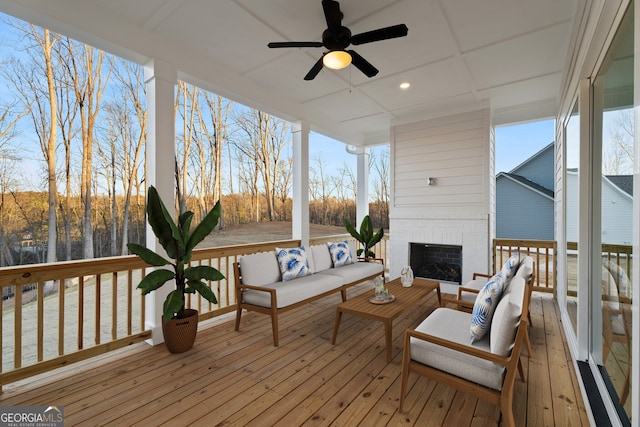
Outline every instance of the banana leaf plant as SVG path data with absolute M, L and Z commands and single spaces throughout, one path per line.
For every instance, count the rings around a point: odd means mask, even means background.
M 344 224 L 349 234 L 359 242 L 362 247 L 357 250 L 357 256 L 362 256 L 365 258 L 374 258 L 375 254 L 371 249 L 379 242 L 380 242 L 384 234 L 383 227 L 374 233 L 372 222 L 368 214 L 362 220 L 359 232 L 351 225 L 347 218 L 344 218 Z
M 185 293 L 193 294 L 198 293 L 213 304 L 217 304 L 216 296 L 204 280 L 217 281 L 225 278 L 223 274 L 213 267 L 204 265 L 188 266 L 192 255 L 192 251 L 216 226 L 221 214 L 221 208 L 219 200 L 213 208 L 191 232 L 191 223 L 194 215 L 192 211 L 185 212 L 180 215 L 176 224 L 153 186 L 148 189 L 147 214 L 148 221 L 155 235 L 166 252 L 168 259 L 161 255 L 143 246 L 135 243 L 127 243 L 130 252 L 137 255 L 148 264 L 155 267 L 171 266 L 167 268 L 156 268 L 142 279 L 138 286 L 144 296 L 170 282 L 175 283 L 175 289 L 168 294 L 163 305 L 163 318 L 165 323 L 174 318 L 185 318 Z

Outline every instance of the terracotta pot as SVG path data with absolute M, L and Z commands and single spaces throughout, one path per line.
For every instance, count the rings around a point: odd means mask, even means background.
M 173 319 L 165 323 L 163 318 L 162 323 L 162 328 L 165 345 L 170 352 L 175 354 L 185 352 L 192 348 L 196 336 L 198 323 L 198 311 L 191 309 L 185 309 L 187 317 L 180 319 Z

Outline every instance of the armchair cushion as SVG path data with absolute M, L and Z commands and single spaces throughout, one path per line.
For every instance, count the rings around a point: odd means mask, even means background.
M 496 390 L 502 390 L 504 367 L 493 362 L 479 358 L 475 356 L 412 337 L 410 341 L 411 351 L 411 359 L 421 363 Z M 417 327 L 416 331 L 451 341 L 488 352 L 490 351 L 489 338 L 485 337 L 469 345 L 468 337 L 468 325 L 472 314 L 447 308 L 438 308 Z
M 502 356 L 507 356 L 510 352 L 514 344 L 517 328 L 522 311 L 522 307 L 526 285 L 524 278 L 516 276 L 509 282 L 507 291 L 503 295 L 496 308 L 493 318 L 490 331 L 490 348 L 492 353 Z

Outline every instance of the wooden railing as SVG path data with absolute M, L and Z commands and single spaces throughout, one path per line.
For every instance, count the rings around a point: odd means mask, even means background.
M 556 287 L 557 246 L 555 241 L 542 240 L 494 239 L 493 251 L 494 261 L 494 271 L 498 271 L 510 255 L 516 252 L 524 253 L 533 257 L 536 264 L 536 281 L 534 290 L 555 293 Z M 632 246 L 602 243 L 602 260 L 611 260 L 625 269 L 627 276 L 631 277 Z M 578 248 L 576 242 L 567 242 L 567 250 L 574 253 Z M 576 294 L 575 288 L 576 284 L 569 283 L 569 294 L 575 296 Z M 567 261 L 567 269 L 572 268 L 570 263 L 575 261 L 575 257 Z
M 495 272 L 500 270 L 502 266 L 511 255 L 516 252 L 532 256 L 535 263 L 536 273 L 534 290 L 546 292 L 555 292 L 556 286 L 556 271 L 557 261 L 556 257 L 557 249 L 556 242 L 547 240 L 506 239 L 494 239 L 493 246 L 493 267 Z
M 2 316 L 0 316 L 0 333 L 2 337 L 0 344 L 0 385 L 8 383 L 150 338 L 151 334 L 145 325 L 145 300 L 136 288 L 147 267 L 136 255 L 108 258 L 2 268 L 0 272 L 0 286 L 4 295 Z M 240 254 L 270 250 L 277 246 L 299 246 L 299 241 L 285 241 L 194 250 L 191 264 L 212 265 L 225 274 L 226 279 L 210 284 L 218 298 L 218 304 L 213 305 L 199 296 L 188 295 L 187 306 L 199 310 L 201 321 L 234 310 L 236 305 L 232 264 Z
M 136 288 L 147 267 L 136 255 L 109 258 L 0 268 L 0 288 L 5 296 L 0 324 L 0 385 L 19 380 L 150 338 L 152 333 L 145 326 L 145 299 Z M 233 311 L 237 308 L 232 265 L 240 255 L 273 250 L 277 247 L 291 247 L 300 245 L 299 239 L 194 250 L 191 264 L 213 266 L 225 274 L 225 280 L 209 283 L 218 299 L 218 304 L 212 304 L 198 295 L 187 295 L 187 307 L 197 309 L 201 321 Z M 349 234 L 311 239 L 311 244 L 348 239 Z M 387 238 L 374 249 L 380 258 L 386 256 Z

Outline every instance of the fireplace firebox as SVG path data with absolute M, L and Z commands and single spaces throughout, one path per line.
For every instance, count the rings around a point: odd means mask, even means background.
M 416 277 L 441 281 L 450 283 L 461 284 L 462 268 L 462 246 L 424 243 L 417 243 L 409 242 L 409 263 Z

